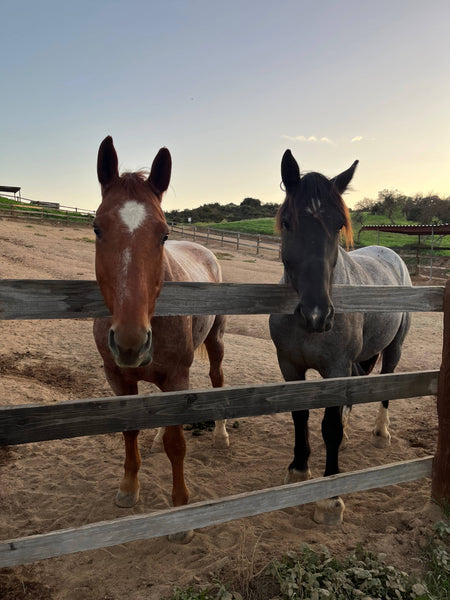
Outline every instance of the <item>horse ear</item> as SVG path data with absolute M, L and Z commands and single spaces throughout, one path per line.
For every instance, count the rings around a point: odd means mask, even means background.
M 171 154 L 167 148 L 161 148 L 153 161 L 148 181 L 156 190 L 161 195 L 166 191 L 170 183 L 172 164 Z
M 359 162 L 357 159 L 350 168 L 338 175 L 331 180 L 340 194 L 344 193 L 353 177 L 354 173 Z
M 107 136 L 102 142 L 99 148 L 97 163 L 97 173 L 99 182 L 102 186 L 106 186 L 119 176 L 118 169 L 118 158 L 113 144 L 113 140 L 111 136 Z
M 289 191 L 297 185 L 300 179 L 300 170 L 297 162 L 289 149 L 285 151 L 285 152 L 282 158 L 281 165 L 281 174 L 283 183 L 287 191 Z

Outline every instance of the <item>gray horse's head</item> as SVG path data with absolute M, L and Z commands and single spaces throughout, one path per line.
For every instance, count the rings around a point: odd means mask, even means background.
M 299 166 L 289 149 L 283 155 L 281 166 L 282 179 L 286 192 L 286 197 L 278 212 L 277 223 L 281 233 L 281 255 L 285 270 L 285 277 L 293 286 L 299 295 L 299 302 L 295 312 L 301 320 L 304 327 L 311 332 L 323 332 L 332 329 L 334 317 L 334 309 L 331 299 L 331 290 L 334 269 L 338 256 L 338 250 L 341 233 L 345 236 L 348 245 L 352 243 L 352 232 L 349 212 L 341 196 L 351 181 L 358 162 L 354 162 L 350 168 L 332 179 L 326 177 L 318 173 L 309 173 L 301 177 Z

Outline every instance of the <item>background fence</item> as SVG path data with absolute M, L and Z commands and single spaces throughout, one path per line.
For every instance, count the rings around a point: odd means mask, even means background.
M 261 254 L 280 259 L 281 255 L 280 244 L 281 240 L 279 236 L 259 235 L 192 225 L 170 223 L 171 231 L 177 235 L 188 238 L 206 245 L 210 244 L 238 251 L 243 250 L 257 255 Z M 411 275 L 424 275 L 430 277 L 445 278 L 450 269 L 450 260 L 444 258 L 445 265 L 438 265 L 437 262 L 443 258 L 430 254 L 423 246 L 422 250 L 418 247 L 415 253 L 410 249 L 399 248 L 392 248 L 404 259 Z
M 188 529 L 203 527 L 347 493 L 395 484 L 433 475 L 432 486 L 434 499 L 450 499 L 450 283 L 445 289 L 436 287 L 402 288 L 336 286 L 333 298 L 337 311 L 383 310 L 444 311 L 444 342 L 443 363 L 440 371 L 432 371 L 259 385 L 134 396 L 79 400 L 51 405 L 30 405 L 0 408 L 0 443 L 12 445 L 47 440 L 220 419 L 229 419 L 297 410 L 438 394 L 439 433 L 437 456 L 383 466 L 197 503 L 191 505 L 0 542 L 0 566 L 11 566 L 55 556 L 169 534 Z M 156 306 L 156 315 L 185 314 L 238 314 L 291 312 L 296 300 L 288 286 L 263 285 L 166 283 Z M 106 316 L 107 312 L 95 282 L 59 281 L 4 280 L 0 282 L 0 319 L 57 318 L 80 318 Z
M 39 201 L 23 198 L 19 198 L 1 192 L 0 197 L 2 201 L 0 204 L 0 218 L 6 218 L 18 220 L 36 221 L 59 224 L 86 225 L 91 225 L 95 216 L 95 211 L 73 207 L 63 206 L 58 203 Z

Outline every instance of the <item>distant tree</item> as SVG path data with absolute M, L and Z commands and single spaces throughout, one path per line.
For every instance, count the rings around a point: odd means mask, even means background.
M 250 207 L 254 209 L 259 209 L 261 206 L 261 200 L 248 197 L 241 202 L 240 206 L 243 207 Z
M 394 214 L 403 214 L 404 206 L 405 208 L 406 197 L 398 192 L 398 190 L 389 190 L 385 189 L 378 193 L 378 202 L 381 206 L 382 211 L 390 220 L 391 224 L 395 224 Z
M 258 199 L 250 198 L 246 198 L 238 205 L 231 203 L 224 205 L 217 203 L 213 203 L 205 204 L 193 209 L 175 210 L 166 212 L 166 219 L 178 222 L 187 222 L 189 217 L 193 223 L 198 222 L 212 222 L 219 223 L 223 221 L 233 221 L 265 217 L 271 217 L 275 215 L 280 205 L 271 203 L 264 204 Z
M 375 200 L 366 197 L 356 203 L 354 209 L 355 212 L 371 212 L 376 202 Z

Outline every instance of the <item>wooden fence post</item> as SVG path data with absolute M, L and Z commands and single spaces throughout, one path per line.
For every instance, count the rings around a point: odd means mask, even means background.
M 443 341 L 442 362 L 439 374 L 437 398 L 438 426 L 438 437 L 436 454 L 433 461 L 432 476 L 432 497 L 437 503 L 441 505 L 450 503 L 450 279 L 445 286 L 443 307 L 444 309 L 444 322 Z
M 237 233 L 236 245 L 236 249 L 238 252 L 239 248 L 240 238 L 240 233 Z
M 256 254 L 259 254 L 260 246 L 261 236 L 258 234 L 257 242 L 256 247 Z

